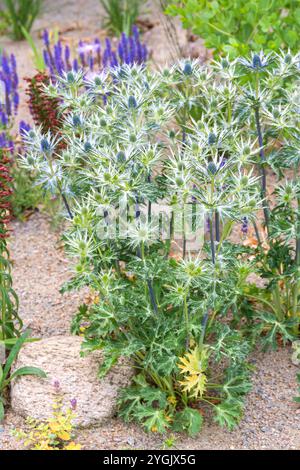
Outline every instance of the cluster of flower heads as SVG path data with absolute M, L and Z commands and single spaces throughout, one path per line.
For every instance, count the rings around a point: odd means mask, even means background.
M 71 71 L 58 78 L 58 83 L 49 85 L 47 93 L 52 97 L 60 100 L 61 106 L 69 108 L 64 120 L 62 134 L 67 138 L 66 147 L 60 159 L 55 159 L 55 167 L 46 168 L 43 154 L 54 155 L 57 151 L 58 137 L 38 131 L 28 134 L 28 157 L 25 163 L 41 169 L 41 179 L 49 190 L 64 186 L 65 193 L 73 196 L 75 187 L 81 193 L 88 179 L 92 187 L 108 193 L 113 201 L 118 193 L 122 197 L 129 196 L 141 206 L 145 204 L 145 183 L 141 176 L 142 172 L 149 174 L 160 159 L 165 160 L 164 176 L 167 180 L 168 197 L 175 198 L 178 202 L 200 204 L 210 219 L 217 212 L 223 220 L 227 218 L 243 221 L 245 217 L 251 221 L 258 206 L 258 180 L 249 168 L 258 151 L 255 140 L 249 141 L 236 120 L 226 128 L 218 123 L 216 99 L 224 100 L 227 95 L 221 92 L 224 85 L 217 82 L 218 76 L 196 62 L 181 61 L 172 68 L 153 73 L 146 67 L 136 65 L 132 67 L 124 65 L 98 74 L 87 80 L 82 72 Z M 199 121 L 190 120 L 184 139 L 178 127 L 170 131 L 166 129 L 187 106 L 197 103 L 205 110 L 214 91 L 215 102 L 209 117 L 204 111 Z M 185 83 L 195 91 L 189 103 L 181 93 L 181 88 L 173 85 Z M 153 141 L 158 130 L 164 131 L 169 138 L 168 145 Z M 208 91 L 199 98 L 197 91 L 206 87 Z M 213 194 L 208 190 L 213 179 Z M 82 157 L 85 161 L 84 171 L 82 167 Z M 216 240 L 220 237 L 216 228 Z M 71 86 L 74 94 L 68 93 Z M 102 101 L 107 96 L 106 106 Z M 135 213 L 140 213 L 139 207 Z
M 118 43 L 116 48 L 114 48 L 109 38 L 105 38 L 105 44 L 103 49 L 99 39 L 97 37 L 92 43 L 87 43 L 80 41 L 75 51 L 72 51 L 69 45 L 65 45 L 59 40 L 52 46 L 48 30 L 44 31 L 43 36 L 44 48 L 43 53 L 44 61 L 50 73 L 51 77 L 60 76 L 65 72 L 72 70 L 86 69 L 93 72 L 108 67 L 116 67 L 122 64 L 134 65 L 134 63 L 141 64 L 146 62 L 148 54 L 146 45 L 142 44 L 137 27 L 133 26 L 132 35 L 128 37 L 124 32 Z
M 266 125 L 273 129 L 279 125 L 290 129 L 294 127 L 295 111 L 292 115 L 282 110 L 289 110 L 293 99 L 286 103 L 286 95 L 276 90 L 282 104 L 275 110 L 267 95 L 255 90 L 251 83 L 243 88 L 236 82 L 246 73 L 255 73 L 266 71 L 270 86 L 275 82 L 277 89 L 280 79 L 299 75 L 299 57 L 282 53 L 272 56 L 253 54 L 249 60 L 237 60 L 230 63 L 226 58 L 207 67 L 196 61 L 181 61 L 169 69 L 150 75 L 146 67 L 136 65 L 132 66 L 123 65 L 95 74 L 89 80 L 81 70 L 64 72 L 55 85 L 47 87 L 49 96 L 61 100 L 62 106 L 70 107 L 64 123 L 66 134 L 73 136 L 63 158 L 69 157 L 65 168 L 76 167 L 78 155 L 83 153 L 89 156 L 91 152 L 111 155 L 111 166 L 114 159 L 111 146 L 117 146 L 118 159 L 129 160 L 128 172 L 132 166 L 130 154 L 133 148 L 142 147 L 141 155 L 145 155 L 149 140 L 149 127 L 155 129 L 160 127 L 162 122 L 174 120 L 196 106 L 202 116 L 197 120 L 191 119 L 181 132 L 177 129 L 169 132 L 170 143 L 167 168 L 168 172 L 168 182 L 178 197 L 186 200 L 187 194 L 193 203 L 201 199 L 209 216 L 215 211 L 222 218 L 231 217 L 241 221 L 241 233 L 247 234 L 256 208 L 258 179 L 253 172 L 253 162 L 259 162 L 261 149 L 256 134 L 255 124 L 251 116 L 252 105 L 261 100 L 261 115 Z M 42 139 L 37 135 L 35 142 L 37 152 L 54 153 L 57 142 L 45 134 Z M 153 115 L 153 123 L 143 125 L 134 119 L 134 114 L 148 107 L 148 116 Z M 79 98 L 71 97 L 68 91 L 69 86 L 75 89 L 84 87 L 85 91 Z M 214 179 L 214 195 L 207 193 L 205 184 L 197 186 L 201 179 L 206 183 Z M 108 108 L 101 105 L 94 110 L 94 101 L 107 96 Z M 119 88 L 119 93 L 110 98 L 111 86 Z M 190 87 L 189 95 L 182 93 L 179 85 Z M 244 196 L 240 201 L 233 196 L 233 189 Z M 156 155 L 150 167 L 162 150 L 161 146 L 155 146 Z M 59 177 L 65 172 L 64 162 L 58 170 Z M 55 185 L 55 177 L 46 179 L 49 185 Z M 64 187 L 68 187 L 69 174 L 65 174 Z M 76 175 L 75 185 L 80 182 Z M 194 173 L 198 175 L 195 183 Z M 289 92 L 294 95 L 293 87 Z M 153 95 L 158 103 L 154 104 Z M 73 181 L 68 188 L 74 187 Z M 121 110 L 116 114 L 112 110 Z M 278 109 L 282 111 L 278 117 Z M 119 119 L 116 115 L 124 117 Z
M 0 56 L 0 127 L 7 128 L 11 123 L 12 119 L 17 113 L 19 102 L 18 83 L 19 83 L 17 71 L 16 57 L 12 54 L 9 56 L 3 53 Z

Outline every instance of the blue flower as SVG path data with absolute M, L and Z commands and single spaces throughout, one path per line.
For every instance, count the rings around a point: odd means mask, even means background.
M 50 151 L 51 147 L 51 146 L 49 142 L 46 138 L 42 138 L 40 144 L 41 150 L 46 153 Z

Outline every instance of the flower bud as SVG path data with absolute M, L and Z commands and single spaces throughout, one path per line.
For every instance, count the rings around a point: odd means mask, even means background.
M 124 152 L 123 151 L 119 151 L 116 156 L 117 161 L 118 163 L 122 163 L 126 161 L 126 156 Z
M 217 137 L 214 133 L 210 133 L 208 137 L 208 144 L 211 145 L 215 144 L 217 141 Z
M 51 147 L 50 144 L 46 138 L 42 138 L 40 144 L 41 150 L 44 152 L 49 152 Z
M 132 109 L 137 108 L 137 103 L 135 97 L 131 95 L 130 97 L 129 95 L 128 102 L 128 108 Z
M 72 84 L 73 83 L 75 82 L 75 77 L 73 72 L 69 71 L 67 74 L 67 79 L 68 83 Z
M 209 162 L 208 166 L 207 167 L 208 174 L 209 173 L 213 175 L 217 173 L 217 168 L 214 162 Z
M 184 66 L 183 73 L 186 75 L 192 75 L 192 66 L 188 61 Z
M 89 143 L 88 141 L 84 143 L 84 148 L 85 152 L 88 152 L 92 150 L 92 144 L 91 146 L 90 141 Z
M 262 65 L 260 57 L 258 54 L 254 54 L 253 57 L 252 62 L 253 68 L 258 69 L 261 67 L 262 67 Z

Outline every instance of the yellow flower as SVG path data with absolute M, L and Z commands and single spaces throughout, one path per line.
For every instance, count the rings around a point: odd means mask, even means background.
M 43 442 L 43 440 L 40 442 L 35 444 L 34 449 L 37 450 L 53 450 L 53 448 L 49 445 L 49 441 L 48 440 L 44 440 Z
M 172 422 L 173 421 L 172 417 L 168 416 L 170 415 L 165 415 L 165 418 L 167 422 Z
M 49 425 L 50 430 L 54 433 L 55 433 L 59 432 L 60 428 L 60 424 L 56 422 L 50 422 Z
M 80 326 L 79 330 L 81 333 L 85 333 L 84 332 L 86 329 L 86 327 L 82 326 Z
M 14 433 L 19 440 L 22 440 L 25 447 L 31 450 L 80 450 L 81 446 L 73 441 L 71 441 L 73 426 L 73 420 L 76 416 L 71 408 L 64 410 L 62 408 L 63 398 L 62 396 L 55 399 L 52 415 L 51 417 L 44 421 L 32 420 L 33 419 L 26 420 L 27 425 L 29 425 L 30 430 L 26 432 L 16 430 Z
M 152 426 L 151 431 L 154 433 L 158 431 L 157 426 Z
M 177 401 L 175 396 L 169 396 L 167 399 L 170 404 L 175 405 L 176 405 Z

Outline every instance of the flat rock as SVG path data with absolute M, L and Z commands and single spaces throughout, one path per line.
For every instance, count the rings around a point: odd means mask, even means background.
M 11 407 L 18 414 L 24 417 L 30 417 L 41 420 L 51 416 L 53 402 L 55 398 L 55 388 L 53 384 L 58 381 L 60 385 L 60 393 L 62 393 L 64 406 L 69 407 L 71 399 L 76 399 L 77 403 L 75 425 L 79 427 L 85 427 L 101 425 L 106 420 L 113 417 L 116 412 L 116 401 L 119 390 L 130 383 L 133 373 L 133 368 L 122 358 L 103 379 L 99 379 L 97 375 L 101 359 L 101 352 L 97 351 L 84 357 L 80 356 L 82 338 L 74 336 L 55 336 L 35 342 L 26 344 L 21 351 L 14 366 L 15 369 L 24 366 L 35 366 L 44 370 L 47 375 L 46 379 L 33 376 L 27 376 L 19 377 L 13 381 L 11 388 Z

